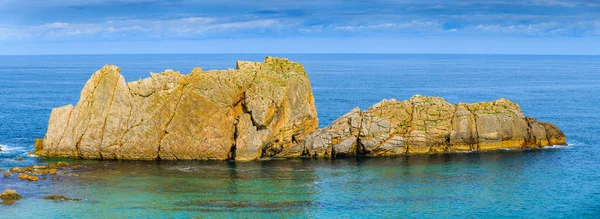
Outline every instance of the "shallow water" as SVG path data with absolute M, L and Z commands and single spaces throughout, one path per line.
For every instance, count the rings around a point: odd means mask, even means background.
M 600 212 L 600 149 L 597 145 L 600 128 L 600 56 L 422 55 L 389 55 L 289 54 L 281 55 L 304 64 L 311 80 L 321 127 L 355 107 L 366 108 L 384 98 L 408 99 L 415 94 L 442 96 L 451 103 L 462 102 L 488 101 L 503 97 L 519 103 L 525 114 L 554 123 L 564 131 L 570 146 L 531 150 L 504 150 L 496 152 L 443 155 L 330 160 L 320 159 L 297 159 L 244 162 L 150 162 L 66 160 L 72 164 L 79 164 L 78 177 L 61 175 L 58 181 L 49 179 L 26 183 L 15 177 L 0 178 L 0 190 L 15 189 L 25 197 L 12 206 L 0 206 L 0 218 L 29 217 L 250 217 L 490 217 L 596 217 Z M 260 54 L 232 54 L 228 55 L 105 55 L 83 56 L 0 56 L 0 148 L 0 172 L 14 166 L 51 163 L 59 160 L 27 156 L 27 151 L 33 151 L 33 137 L 43 137 L 51 108 L 77 102 L 81 88 L 92 73 L 106 63 L 117 64 L 128 81 L 148 76 L 148 72 L 159 72 L 168 68 L 188 72 L 197 65 L 205 69 L 234 68 L 236 59 L 260 61 L 265 57 Z M 84 199 L 78 202 L 61 202 L 42 200 L 43 196 L 55 194 Z

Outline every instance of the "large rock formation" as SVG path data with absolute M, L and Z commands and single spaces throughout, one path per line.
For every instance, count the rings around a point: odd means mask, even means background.
M 266 156 L 272 156 L 287 148 L 303 141 L 303 138 L 318 127 L 317 116 L 309 80 L 302 65 L 285 59 L 268 57 L 261 63 L 238 61 L 236 69 L 204 71 L 198 67 L 186 76 L 170 69 L 158 74 L 151 73 L 150 78 L 127 83 L 116 66 L 107 65 L 92 75 L 83 88 L 80 99 L 76 106 L 68 105 L 52 110 L 45 139 L 36 141 L 36 154 L 43 156 L 96 159 L 167 160 L 252 160 Z
M 206 71 L 196 68 L 188 76 L 169 70 L 135 82 L 126 83 L 116 66 L 107 65 L 93 75 L 83 88 L 80 99 L 76 106 L 69 105 L 53 109 L 45 138 L 36 140 L 36 153 L 42 156 L 98 159 L 171 160 L 253 160 L 264 157 L 295 157 L 304 156 L 327 157 L 366 155 L 373 156 L 491 150 L 502 148 L 526 148 L 565 144 L 565 135 L 551 123 L 539 122 L 523 115 L 518 105 L 505 99 L 500 99 L 492 102 L 468 104 L 460 103 L 453 105 L 437 97 L 415 96 L 407 101 L 385 100 L 364 111 L 354 109 L 328 126 L 317 130 L 318 122 L 310 83 L 302 65 L 284 59 L 267 57 L 263 63 L 238 61 L 236 70 L 214 70 Z
M 414 154 L 458 152 L 463 151 L 483 151 L 504 148 L 533 148 L 551 145 L 565 145 L 565 135 L 553 124 L 537 121 L 533 118 L 524 116 L 517 104 L 502 98 L 492 102 L 483 102 L 471 104 L 461 103 L 454 105 L 449 103 L 438 97 L 428 97 L 416 95 L 409 100 L 401 101 L 393 100 L 384 100 L 361 112 L 357 107 L 335 121 L 331 125 L 316 131 L 307 136 L 303 144 L 288 148 L 282 153 L 286 156 L 301 156 L 330 157 L 354 155 L 380 156 Z

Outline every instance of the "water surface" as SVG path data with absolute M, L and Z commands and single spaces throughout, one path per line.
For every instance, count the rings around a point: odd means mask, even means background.
M 0 190 L 15 189 L 25 197 L 12 206 L 0 206 L 0 218 L 29 217 L 160 217 L 394 217 L 404 216 L 417 217 L 596 217 L 600 212 L 600 151 L 597 145 L 600 128 L 600 56 L 445 55 L 310 54 L 278 54 L 304 64 L 311 81 L 321 128 L 355 107 L 365 108 L 385 98 L 407 99 L 416 94 L 440 96 L 453 103 L 464 102 L 489 101 L 503 97 L 519 103 L 525 114 L 554 123 L 564 131 L 570 146 L 524 151 L 510 150 L 484 153 L 335 160 L 315 159 L 295 159 L 249 162 L 151 162 L 66 160 L 72 164 L 79 164 L 78 177 L 61 176 L 59 180 L 43 180 L 36 182 L 24 182 L 14 177 L 0 179 Z M 33 138 L 44 136 L 50 111 L 54 107 L 77 102 L 81 88 L 92 73 L 107 63 L 119 65 L 127 81 L 147 77 L 148 73 L 172 69 L 186 73 L 198 65 L 204 69 L 234 68 L 236 59 L 262 61 L 264 54 L 231 54 L 227 55 L 96 55 L 74 56 L 0 56 L 0 148 L 0 169 L 55 162 L 59 160 L 31 157 L 26 153 L 33 150 Z M 79 202 L 59 202 L 43 200 L 43 196 L 55 194 L 84 199 Z

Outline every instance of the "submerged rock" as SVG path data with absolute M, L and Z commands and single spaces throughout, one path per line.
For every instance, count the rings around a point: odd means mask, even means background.
M 384 100 L 363 111 L 356 108 L 338 119 L 331 125 L 311 133 L 303 144 L 287 154 L 295 156 L 302 154 L 309 156 L 321 157 L 353 155 L 381 156 L 396 155 L 495 150 L 502 148 L 534 148 L 552 145 L 565 145 L 565 135 L 553 124 L 538 121 L 533 118 L 524 116 L 517 104 L 505 99 L 470 104 L 460 103 L 453 105 L 438 97 L 428 97 L 416 95 L 406 101 Z
M 37 181 L 41 179 L 44 180 L 48 177 L 44 176 L 48 174 L 55 175 L 62 171 L 61 169 L 70 169 L 74 171 L 79 167 L 76 165 L 69 167 L 69 164 L 66 162 L 59 162 L 55 164 L 51 164 L 47 166 L 40 165 L 36 165 L 24 167 L 13 167 L 9 169 L 10 173 L 8 173 L 4 173 L 4 177 L 11 177 L 12 175 L 11 173 L 18 173 L 17 177 L 24 180 L 33 181 Z M 70 176 L 78 176 L 77 174 L 73 174 Z M 68 171 L 65 175 L 69 175 Z M 39 177 L 35 175 L 41 175 Z
M 82 90 L 80 99 L 76 106 L 70 105 L 52 109 L 47 132 L 44 139 L 37 139 L 35 144 L 36 154 L 41 156 L 95 159 L 164 160 L 251 160 L 266 156 L 273 156 L 285 149 L 293 146 L 318 127 L 317 116 L 309 80 L 302 65 L 280 58 L 267 57 L 262 63 L 238 61 L 236 69 L 204 71 L 196 67 L 188 76 L 170 70 L 157 74 L 151 73 L 151 77 L 127 83 L 116 66 L 108 65 L 93 74 Z
M 72 198 L 66 197 L 62 195 L 50 195 L 52 196 L 47 196 L 42 199 L 48 200 L 61 201 L 81 201 L 81 199 L 76 198 Z
M 57 162 L 57 165 L 56 163 L 55 168 L 67 167 L 70 165 L 66 162 Z
M 2 201 L 0 204 L 8 204 L 6 205 L 14 204 L 14 201 L 19 200 L 23 197 L 15 191 L 17 190 L 12 190 L 6 189 L 8 190 L 4 190 L 1 194 L 0 192 L 0 198 Z
M 36 139 L 35 146 L 37 155 L 49 157 L 64 157 L 94 159 L 166 160 L 255 160 L 270 157 L 295 157 L 380 156 L 467 151 L 481 151 L 505 148 L 529 148 L 565 144 L 565 136 L 556 126 L 524 116 L 517 104 L 502 98 L 492 102 L 451 104 L 438 97 L 426 97 L 417 95 L 406 101 L 384 100 L 363 111 L 356 108 L 335 121 L 329 126 L 317 130 L 317 116 L 310 83 L 302 65 L 280 58 L 267 57 L 262 63 L 238 61 L 236 69 L 204 71 L 198 67 L 186 76 L 170 70 L 133 82 L 127 83 L 116 66 L 108 65 L 92 75 L 82 90 L 80 99 L 76 106 L 70 105 L 52 109 L 47 132 L 44 139 Z M 39 169 L 37 173 L 48 173 L 48 169 Z

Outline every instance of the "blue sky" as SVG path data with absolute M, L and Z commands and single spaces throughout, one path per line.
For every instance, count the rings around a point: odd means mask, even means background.
M 432 53 L 507 54 L 600 54 L 600 0 L 480 0 L 458 1 L 436 0 L 323 1 L 304 0 L 300 1 L 283 0 L 265 1 L 236 1 L 232 0 L 208 1 L 176 0 L 172 1 L 144 0 L 0 0 L 0 54 L 96 54 L 119 53 Z

